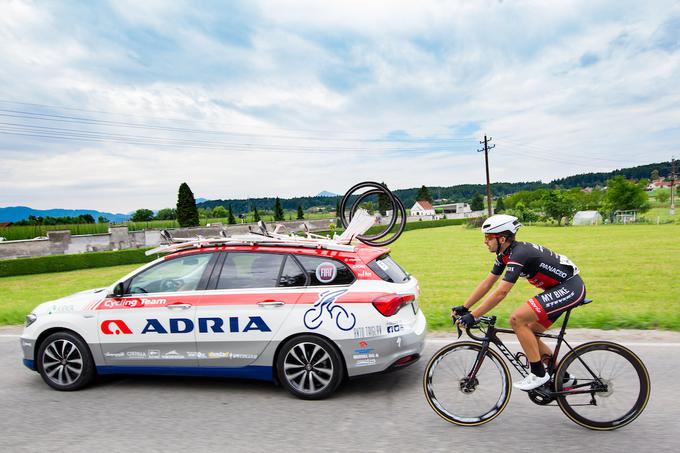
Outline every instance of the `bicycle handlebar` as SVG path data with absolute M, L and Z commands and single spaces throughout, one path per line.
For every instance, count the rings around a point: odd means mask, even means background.
M 497 318 L 498 317 L 494 316 L 489 317 L 483 316 L 475 319 L 475 323 L 471 325 L 466 325 L 465 330 L 466 334 L 471 338 L 478 341 L 483 341 L 485 338 L 475 335 L 471 333 L 471 329 L 475 327 L 479 327 L 480 324 L 483 324 L 487 326 L 494 326 Z M 453 323 L 456 327 L 459 339 L 462 335 L 462 330 L 460 326 L 456 321 L 462 316 L 456 316 L 454 313 L 452 320 Z

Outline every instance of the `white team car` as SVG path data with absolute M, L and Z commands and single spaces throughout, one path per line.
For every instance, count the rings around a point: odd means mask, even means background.
M 109 287 L 86 291 L 39 305 L 27 318 L 21 340 L 25 366 L 40 373 L 47 384 L 58 390 L 75 390 L 84 387 L 98 374 L 141 374 L 231 376 L 277 381 L 299 398 L 318 399 L 329 396 L 345 378 L 397 369 L 415 363 L 424 347 L 426 320 L 418 305 L 419 290 L 417 281 L 396 264 L 385 249 L 360 245 L 341 251 L 320 247 L 315 248 L 256 244 L 206 246 L 176 252 L 158 259 L 131 273 Z

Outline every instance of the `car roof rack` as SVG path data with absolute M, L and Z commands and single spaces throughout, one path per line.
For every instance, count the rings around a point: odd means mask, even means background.
M 355 214 L 352 221 L 342 235 L 331 238 L 311 233 L 306 224 L 302 225 L 305 236 L 281 233 L 284 226 L 280 224 L 275 227 L 274 231 L 268 231 L 263 221 L 258 222 L 256 231 L 249 227 L 250 233 L 228 236 L 222 231 L 220 237 L 207 237 L 199 236 L 191 238 L 175 238 L 166 230 L 161 230 L 161 237 L 168 243 L 145 252 L 146 255 L 173 253 L 184 250 L 214 246 L 231 246 L 231 245 L 296 247 L 342 251 L 355 251 L 352 241 L 359 235 L 365 232 L 375 222 L 375 218 L 362 209 Z

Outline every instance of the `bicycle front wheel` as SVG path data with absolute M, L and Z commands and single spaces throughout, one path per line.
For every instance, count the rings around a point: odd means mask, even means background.
M 490 349 L 481 357 L 481 345 L 473 342 L 458 342 L 446 346 L 435 353 L 426 366 L 423 382 L 426 399 L 434 411 L 446 421 L 463 426 L 475 426 L 489 422 L 498 416 L 506 406 L 510 398 L 511 390 L 510 373 L 505 363 L 499 354 Z M 477 372 L 472 376 L 474 367 L 478 367 Z
M 584 343 L 567 354 L 560 363 L 556 372 L 555 385 L 557 392 L 564 392 L 556 398 L 562 411 L 572 420 L 582 426 L 596 430 L 613 430 L 629 424 L 639 416 L 646 406 L 650 393 L 650 379 L 646 368 L 640 359 L 629 349 L 614 343 L 603 341 Z

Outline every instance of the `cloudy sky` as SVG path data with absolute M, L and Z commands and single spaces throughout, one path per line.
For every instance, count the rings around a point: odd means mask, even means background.
M 142 208 L 158 209 L 175 205 L 178 185 L 186 181 L 198 198 L 229 198 L 313 195 L 323 190 L 340 193 L 361 180 L 380 180 L 395 188 L 484 182 L 483 154 L 476 152 L 485 133 L 497 147 L 490 153 L 492 181 L 549 180 L 578 173 L 609 170 L 680 157 L 680 1 L 426 1 L 305 1 L 183 2 L 179 1 L 35 2 L 0 0 L 0 206 L 27 205 L 36 208 L 84 208 L 121 212 Z

